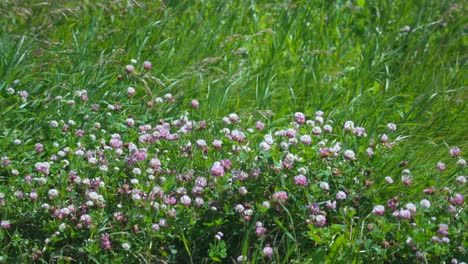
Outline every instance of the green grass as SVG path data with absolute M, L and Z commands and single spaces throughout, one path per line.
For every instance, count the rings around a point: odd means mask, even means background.
M 116 81 L 116 77 L 131 58 L 153 61 L 155 71 L 153 75 L 162 81 L 147 83 L 154 96 L 169 92 L 179 95 L 186 100 L 197 98 L 207 105 L 203 118 L 223 116 L 233 111 L 246 112 L 259 109 L 272 110 L 279 115 L 305 109 L 331 111 L 339 118 L 351 118 L 367 124 L 374 124 L 379 120 L 391 120 L 403 124 L 409 131 L 422 131 L 430 139 L 439 139 L 442 135 L 453 144 L 465 137 L 464 99 L 467 93 L 464 86 L 465 66 L 464 10 L 460 3 L 425 1 L 394 2 L 390 1 L 333 1 L 263 2 L 249 1 L 229 2 L 215 1 L 186 3 L 168 2 L 147 3 L 135 1 L 100 1 L 88 4 L 63 1 L 50 4 L 37 1 L 2 2 L 2 11 L 8 14 L 1 22 L 6 30 L 2 32 L 2 91 L 16 79 L 31 88 L 32 95 L 38 98 L 46 94 L 66 96 L 78 89 L 87 89 L 91 97 L 100 97 L 109 92 L 117 92 L 126 87 Z M 133 81 L 138 90 L 142 92 L 144 84 Z M 408 33 L 400 31 L 406 25 L 412 30 Z
M 71 1 L 5 0 L 0 2 L 0 103 L 0 152 L 12 153 L 12 139 L 21 138 L 31 151 L 36 142 L 56 142 L 56 135 L 41 120 L 74 119 L 80 126 L 89 123 L 84 118 L 91 109 L 67 107 L 66 100 L 78 100 L 75 92 L 86 89 L 91 102 L 99 102 L 101 108 L 120 102 L 124 107 L 122 116 L 138 116 L 141 122 L 153 122 L 161 118 L 175 118 L 188 109 L 190 99 L 200 100 L 200 111 L 191 111 L 192 117 L 197 120 L 217 121 L 232 112 L 238 113 L 243 119 L 259 119 L 265 111 L 272 111 L 275 115 L 266 121 L 268 130 L 284 123 L 298 110 L 312 117 L 315 111 L 322 110 L 339 126 L 343 120 L 353 120 L 357 126 L 365 126 L 371 137 L 377 137 L 376 131 L 382 131 L 382 125 L 391 122 L 398 124 L 398 135 L 409 136 L 401 142 L 395 155 L 384 164 L 378 164 L 379 174 L 393 174 L 399 169 L 393 165 L 408 159 L 415 174 L 428 175 L 438 161 L 447 155 L 450 146 L 458 146 L 464 151 L 468 151 L 467 74 L 467 6 L 456 0 L 426 1 L 422 0 L 394 1 L 386 0 L 324 1 L 151 1 L 129 0 Z M 144 72 L 128 76 L 123 68 L 135 58 L 139 64 L 146 60 L 151 61 L 154 67 L 145 78 L 140 78 Z M 141 106 L 168 93 L 173 94 L 178 100 L 163 112 Z M 275 241 L 291 250 L 280 263 L 287 262 L 296 249 L 285 230 Z M 27 103 L 7 94 L 8 87 L 29 92 Z M 126 121 L 101 113 L 97 120 L 104 124 L 121 125 Z M 136 88 L 138 101 L 121 100 L 130 85 Z M 245 252 L 251 235 L 247 232 L 237 251 Z M 64 103 L 58 108 L 52 98 L 62 96 Z M 180 250 L 190 247 L 182 233 Z M 0 184 L 6 184 L 7 180 L 3 177 Z

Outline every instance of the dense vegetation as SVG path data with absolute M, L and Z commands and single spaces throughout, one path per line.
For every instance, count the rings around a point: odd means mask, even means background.
M 71 1 L 0 1 L 0 158 L 0 263 L 210 263 L 214 262 L 233 263 L 461 263 L 468 258 L 466 195 L 466 160 L 468 116 L 466 110 L 466 8 L 461 1 L 413 1 L 362 0 L 350 1 L 151 1 L 129 0 Z

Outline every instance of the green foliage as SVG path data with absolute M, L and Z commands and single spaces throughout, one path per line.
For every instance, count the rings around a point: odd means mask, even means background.
M 468 220 L 465 203 L 455 214 L 447 214 L 446 207 L 455 193 L 468 194 L 464 186 L 455 184 L 457 177 L 467 173 L 447 153 L 453 145 L 467 151 L 466 74 L 466 8 L 461 1 L 390 1 L 386 0 L 326 1 L 159 1 L 123 0 L 73 1 L 5 0 L 0 2 L 0 157 L 10 157 L 12 165 L 0 165 L 0 193 L 5 194 L 4 204 L 0 205 L 0 220 L 10 220 L 12 228 L 0 230 L 0 263 L 54 262 L 135 263 L 187 263 L 234 262 L 240 254 L 247 257 L 246 263 L 354 263 L 415 261 L 415 252 L 424 251 L 424 262 L 435 263 L 466 258 Z M 260 180 L 231 181 L 232 172 L 214 182 L 202 193 L 206 203 L 195 210 L 177 203 L 159 211 L 147 200 L 133 200 L 131 194 L 123 195 L 126 188 L 149 194 L 157 183 L 166 193 L 178 198 L 177 188 L 186 188 L 189 195 L 194 182 L 180 180 L 176 177 L 208 177 L 214 161 L 232 158 L 233 169 L 251 174 L 253 169 L 261 171 Z M 284 150 L 279 144 L 287 138 L 276 136 L 270 151 L 258 150 L 264 135 L 293 127 L 291 115 L 301 111 L 311 120 L 318 109 L 326 113 L 325 123 L 333 126 L 333 133 L 315 136 L 310 147 L 300 145 Z M 195 131 L 182 136 L 179 141 L 159 140 L 152 145 L 139 142 L 139 125 L 183 122 L 184 118 L 196 121 Z M 131 152 L 126 147 L 122 157 L 104 149 L 113 133 L 120 134 L 124 143 L 134 143 L 162 161 L 161 167 L 171 171 L 154 175 L 155 180 L 148 180 L 148 161 L 137 161 L 134 166 L 126 166 Z M 79 208 L 85 204 L 90 191 L 96 191 L 105 198 L 105 205 L 87 212 L 94 221 L 91 227 L 79 226 L 83 208 L 64 222 L 53 213 L 72 204 Z M 303 223 L 311 219 L 306 206 L 317 201 L 323 209 L 327 200 L 334 199 L 335 191 L 347 189 L 348 201 L 339 203 L 337 211 L 327 210 L 325 228 Z M 388 208 L 383 218 L 371 214 L 373 206 L 386 203 L 391 198 L 399 199 L 401 207 L 407 203 L 418 204 L 418 214 L 409 221 L 395 219 Z M 321 159 L 318 142 L 326 139 L 329 147 L 340 142 L 344 150 L 353 149 L 359 158 L 357 162 L 340 159 Z M 298 170 L 278 170 L 287 152 L 302 158 L 297 167 L 307 168 L 306 176 L 312 182 L 304 188 L 292 184 Z M 343 132 L 342 125 L 347 119 L 367 129 L 367 138 Z M 450 224 L 450 243 L 432 243 L 440 223 Z M 104 181 L 105 188 L 76 184 L 69 178 L 73 170 L 83 179 Z M 247 142 L 234 142 L 219 131 L 226 127 L 247 134 Z M 107 171 L 87 162 L 86 150 L 109 165 Z M 233 208 L 237 203 L 255 211 L 249 220 L 240 217 Z M 35 163 L 50 161 L 52 156 L 58 159 L 50 164 L 50 175 L 36 172 Z M 419 208 L 419 200 L 429 197 L 422 191 L 430 187 L 436 191 L 430 198 L 432 208 Z M 272 202 L 272 194 L 282 190 L 289 192 L 287 203 Z M 237 112 L 243 122 L 227 125 L 220 122 L 222 118 Z M 413 183 L 410 187 L 400 184 L 403 169 L 410 169 Z M 255 235 L 255 221 L 261 221 L 268 229 L 266 236 Z M 394 144 L 391 149 L 379 143 L 382 133 L 387 133 Z M 99 239 L 107 233 L 112 243 L 111 249 L 104 251 Z M 264 132 L 249 132 L 258 120 L 267 126 Z M 269 243 L 274 249 L 273 257 L 265 258 L 262 250 Z M 388 132 L 384 126 L 390 122 L 398 124 L 398 132 Z M 317 186 L 322 181 L 328 182 L 332 191 L 325 193 Z M 195 146 L 197 139 L 204 139 L 210 147 L 204 150 Z M 170 223 L 156 232 L 153 228 L 162 218 Z M 311 134 L 312 127 L 301 126 L 297 131 L 300 135 Z M 224 146 L 218 151 L 210 143 L 219 138 Z M 50 189 L 56 189 L 60 195 L 53 200 L 48 198 Z M 366 156 L 367 147 L 373 147 L 376 159 Z M 189 107 L 192 98 L 200 102 L 200 109 Z M 435 166 L 441 160 L 448 169 L 440 172 Z M 223 240 L 212 240 L 217 231 L 225 233 Z M 43 143 L 44 152 L 35 152 L 35 143 Z M 117 220 L 113 214 L 122 210 L 125 220 Z M 143 61 L 151 61 L 152 70 L 143 69 Z M 137 69 L 127 74 L 125 66 L 131 64 Z M 396 184 L 387 184 L 384 176 L 391 176 Z M 39 201 L 30 201 L 30 195 L 36 191 Z M 262 201 L 271 201 L 272 208 L 263 208 Z M 126 125 L 127 117 L 135 120 L 134 127 Z M 127 94 L 128 86 L 136 90 L 134 97 Z M 241 187 L 249 189 L 245 196 L 238 195 Z M 199 129 L 201 120 L 206 120 L 207 129 Z M 141 176 L 134 176 L 133 168 L 142 170 Z M 30 184 L 23 179 L 28 175 L 35 179 Z M 176 217 L 168 217 L 171 208 L 177 212 Z M 252 148 L 235 154 L 235 148 Z M 125 242 L 132 246 L 128 251 L 121 247 Z M 83 138 L 74 132 L 81 129 L 85 131 Z M 51 127 L 50 121 L 58 121 L 58 128 Z M 24 199 L 14 195 L 17 191 L 24 193 Z M 29 95 L 23 99 L 19 91 L 26 91 Z M 85 156 L 76 155 L 82 149 Z M 130 183 L 136 177 L 140 183 Z

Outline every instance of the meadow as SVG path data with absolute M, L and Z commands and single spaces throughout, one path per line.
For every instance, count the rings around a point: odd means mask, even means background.
M 466 109 L 467 9 L 461 0 L 444 0 L 254 1 L 168 1 L 118 0 L 76 1 L 2 0 L 0 8 L 0 263 L 452 263 L 465 263 L 468 259 L 468 216 L 466 208 L 466 164 L 468 115 Z

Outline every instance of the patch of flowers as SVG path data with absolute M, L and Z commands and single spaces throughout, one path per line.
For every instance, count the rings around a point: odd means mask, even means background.
M 196 112 L 203 109 L 203 101 L 181 99 L 168 93 L 144 102 L 149 95 L 137 82 L 115 97 L 119 102 L 106 104 L 83 89 L 70 98 L 57 97 L 51 101 L 53 114 L 37 121 L 48 134 L 38 137 L 33 133 L 27 138 L 12 139 L 9 149 L 2 149 L 0 197 L 0 237 L 9 258 L 23 259 L 27 262 L 62 258 L 77 261 L 95 259 L 119 261 L 138 260 L 140 256 L 156 261 L 182 262 L 188 260 L 235 261 L 242 263 L 280 259 L 290 253 L 297 261 L 306 261 L 311 256 L 320 261 L 333 260 L 359 251 L 357 262 L 375 260 L 392 262 L 403 259 L 425 262 L 450 261 L 458 263 L 467 256 L 466 179 L 464 175 L 466 163 L 459 148 L 453 147 L 447 150 L 447 159 L 438 163 L 425 175 L 413 174 L 411 162 L 394 163 L 392 159 L 394 151 L 400 151 L 397 124 L 383 124 L 380 131 L 370 131 L 350 120 L 334 120 L 323 112 L 297 112 L 289 117 L 289 123 L 273 123 L 271 119 L 252 113 L 240 115 L 232 113 L 219 120 L 195 120 Z M 139 73 L 133 62 L 124 68 L 129 78 Z M 142 72 L 152 70 L 151 62 L 144 61 Z M 183 105 L 181 112 L 171 112 L 177 102 Z M 28 93 L 24 91 L 18 94 L 22 101 L 28 100 Z M 384 174 L 393 166 L 390 175 Z

